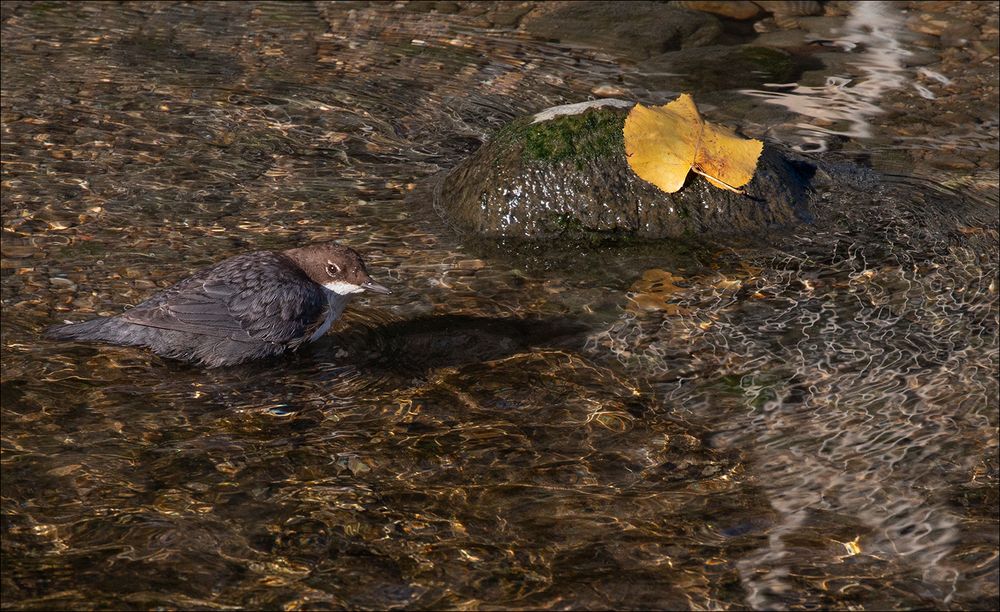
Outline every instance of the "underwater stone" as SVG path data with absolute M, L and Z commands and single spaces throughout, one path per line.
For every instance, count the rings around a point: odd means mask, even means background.
M 662 51 L 707 45 L 715 41 L 722 32 L 718 19 L 709 14 L 672 7 L 659 2 L 635 1 L 631 2 L 551 2 L 543 3 L 523 19 L 521 28 L 534 36 L 563 43 L 585 45 L 631 60 L 641 60 Z
M 654 56 L 637 65 L 637 75 L 629 79 L 630 83 L 654 91 L 659 90 L 692 91 L 703 92 L 730 89 L 762 87 L 766 83 L 787 83 L 796 81 L 802 75 L 802 66 L 811 63 L 796 61 L 787 51 L 751 45 L 714 45 L 704 47 L 674 51 Z
M 761 11 L 760 7 L 752 2 L 740 1 L 695 1 L 679 1 L 675 4 L 683 8 L 711 13 L 727 18 L 739 20 L 743 20 L 752 18 L 758 15 Z

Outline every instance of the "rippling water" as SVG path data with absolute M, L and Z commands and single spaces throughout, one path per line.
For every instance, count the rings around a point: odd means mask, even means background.
M 679 74 L 676 87 L 605 51 L 529 38 L 487 3 L 480 14 L 450 5 L 231 3 L 3 3 L 3 8 L 3 381 L 3 606 L 14 608 L 387 608 L 995 608 L 997 601 L 998 264 L 995 117 L 930 133 L 902 133 L 940 118 L 930 98 L 948 89 L 936 69 L 905 59 L 924 50 L 905 31 L 902 4 L 857 8 L 840 21 L 841 32 L 792 50 L 825 61 L 790 87 L 761 78 L 755 87 L 701 92 L 706 112 L 801 149 L 866 163 L 892 175 L 874 203 L 858 203 L 868 232 L 804 228 L 763 245 L 707 246 L 702 251 L 585 252 L 522 258 L 460 242 L 427 202 L 434 181 L 512 117 L 591 97 L 595 88 L 618 88 L 617 96 L 657 102 L 691 85 Z M 130 349 L 46 342 L 39 334 L 51 322 L 115 313 L 200 267 L 236 253 L 329 239 L 358 248 L 393 295 L 358 299 L 329 337 L 288 358 L 207 372 Z M 934 166 L 956 150 L 973 165 Z

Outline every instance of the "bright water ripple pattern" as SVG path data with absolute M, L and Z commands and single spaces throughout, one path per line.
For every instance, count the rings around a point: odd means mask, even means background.
M 725 406 L 726 419 L 737 426 L 717 433 L 716 444 L 749 449 L 751 468 L 778 516 L 765 545 L 738 563 L 751 606 L 764 609 L 780 606 L 794 589 L 792 577 L 809 577 L 817 565 L 825 589 L 851 585 L 865 564 L 889 563 L 878 580 L 894 575 L 928 598 L 949 602 L 961 572 L 950 561 L 961 538 L 954 501 L 940 495 L 941 484 L 958 485 L 957 473 L 984 476 L 994 470 L 976 450 L 996 444 L 999 356 L 996 260 L 985 262 L 968 249 L 953 248 L 930 260 L 917 261 L 903 252 L 870 267 L 861 248 L 853 245 L 818 268 L 794 254 L 749 262 L 754 271 L 743 282 L 755 296 L 749 298 L 711 280 L 675 294 L 670 303 L 693 314 L 655 322 L 631 315 L 591 341 L 612 350 L 626 367 L 639 372 L 660 372 L 651 377 L 659 391 L 680 410 L 702 420 Z M 793 540 L 810 536 L 827 540 L 826 560 Z M 831 516 L 850 517 L 851 529 L 833 529 L 827 522 Z M 732 398 L 719 405 L 719 380 L 724 381 Z M 863 588 L 881 589 L 881 582 L 874 581 Z

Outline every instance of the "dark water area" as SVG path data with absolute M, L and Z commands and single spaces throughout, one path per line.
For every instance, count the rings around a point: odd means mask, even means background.
M 2 605 L 5 609 L 682 608 L 995 609 L 998 603 L 998 233 L 997 7 L 989 3 L 826 3 L 823 15 L 716 18 L 715 45 L 757 44 L 781 60 L 728 77 L 722 50 L 662 58 L 657 50 L 611 38 L 561 43 L 532 29 L 550 8 L 528 3 L 118 3 L 2 2 L 2 35 Z M 754 243 L 512 253 L 458 236 L 429 202 L 434 183 L 509 120 L 556 105 L 610 96 L 660 105 L 684 91 L 693 93 L 707 117 L 829 162 L 862 164 L 883 175 L 885 191 L 843 213 L 864 225 L 806 225 Z M 358 297 L 326 338 L 284 358 L 211 371 L 133 349 L 46 341 L 40 334 L 51 323 L 116 314 L 201 267 L 238 253 L 335 239 L 360 251 L 392 295 Z

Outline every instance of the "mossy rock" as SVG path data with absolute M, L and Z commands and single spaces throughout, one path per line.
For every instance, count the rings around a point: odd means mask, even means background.
M 436 185 L 435 204 L 441 214 L 460 230 L 481 236 L 521 238 L 561 238 L 579 241 L 580 237 L 695 238 L 705 235 L 725 235 L 754 233 L 811 219 L 807 195 L 810 176 L 815 169 L 802 159 L 794 159 L 786 152 L 766 143 L 754 177 L 742 195 L 715 188 L 693 172 L 680 192 L 668 194 L 638 178 L 627 164 L 622 129 L 631 103 L 619 100 L 605 100 L 557 108 L 511 122 Z

